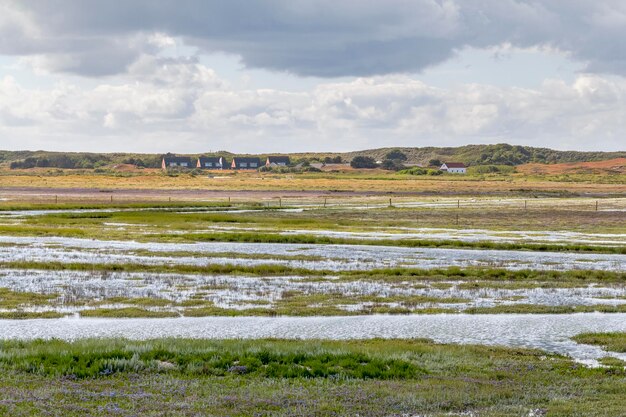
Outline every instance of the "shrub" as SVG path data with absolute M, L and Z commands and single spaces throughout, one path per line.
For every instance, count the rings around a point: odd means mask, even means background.
M 358 156 L 354 158 L 353 158 L 350 164 L 352 168 L 364 168 L 368 169 L 373 168 L 377 168 L 378 166 L 373 158 L 365 156 Z

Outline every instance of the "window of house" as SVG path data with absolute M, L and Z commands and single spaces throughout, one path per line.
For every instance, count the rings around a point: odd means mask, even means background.
M 259 165 L 256 163 L 250 163 L 250 167 L 256 167 Z
M 247 167 L 248 164 L 243 162 L 241 164 L 240 162 L 240 167 L 243 167 L 241 168 L 246 167 Z

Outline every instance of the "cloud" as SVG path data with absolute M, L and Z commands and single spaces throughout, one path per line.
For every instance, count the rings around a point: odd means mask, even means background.
M 142 56 L 129 69 L 128 76 L 107 78 L 93 85 L 63 82 L 46 89 L 26 88 L 10 76 L 0 79 L 0 133 L 5 147 L 106 151 L 121 150 L 151 152 L 197 152 L 222 149 L 243 152 L 338 150 L 388 146 L 453 146 L 471 143 L 498 143 L 505 142 L 570 149 L 623 150 L 623 139 L 626 132 L 626 78 L 588 74 L 580 75 L 571 83 L 549 79 L 536 89 L 469 84 L 446 88 L 436 88 L 409 76 L 362 77 L 351 81 L 322 83 L 306 91 L 292 92 L 275 89 L 235 89 L 221 79 L 212 70 L 192 59 L 171 59 Z
M 540 2 L 532 0 L 396 0 L 374 1 L 350 0 L 275 0 L 259 1 L 237 0 L 138 0 L 124 3 L 93 0 L 68 0 L 60 3 L 44 0 L 0 0 L 0 54 L 36 56 L 40 66 L 50 71 L 75 73 L 88 76 L 99 76 L 123 73 L 142 55 L 153 53 L 172 44 L 164 41 L 179 38 L 202 53 L 222 52 L 238 55 L 246 66 L 288 72 L 305 76 L 366 76 L 413 72 L 442 63 L 464 47 L 483 48 L 504 44 L 520 47 L 547 47 L 562 51 L 586 65 L 585 72 L 608 73 L 626 75 L 626 43 L 619 40 L 626 38 L 626 3 L 622 0 L 549 0 Z

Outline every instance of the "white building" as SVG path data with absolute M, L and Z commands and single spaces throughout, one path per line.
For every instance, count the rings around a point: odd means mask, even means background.
M 446 162 L 448 163 L 443 163 L 441 167 L 440 168 L 441 171 L 444 171 L 449 173 L 462 174 L 466 174 L 467 168 L 463 163 L 457 162 Z

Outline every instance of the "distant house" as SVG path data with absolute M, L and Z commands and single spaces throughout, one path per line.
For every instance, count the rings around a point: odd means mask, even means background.
M 200 169 L 217 169 L 219 170 L 223 168 L 223 163 L 224 161 L 222 157 L 210 157 L 202 156 L 198 159 L 196 167 Z
M 444 171 L 449 173 L 466 174 L 467 168 L 464 163 L 458 162 L 444 162 L 440 168 L 441 171 Z
M 277 167 L 281 166 L 284 167 L 289 165 L 290 163 L 290 158 L 287 156 L 268 156 L 265 164 L 267 168 L 273 167 Z
M 256 157 L 234 157 L 231 164 L 231 169 L 239 169 L 243 170 L 248 169 L 258 169 L 260 166 L 260 158 Z
M 162 159 L 162 169 L 165 170 L 176 167 L 183 168 L 193 168 L 192 162 L 190 157 L 181 157 L 168 155 L 164 155 Z

